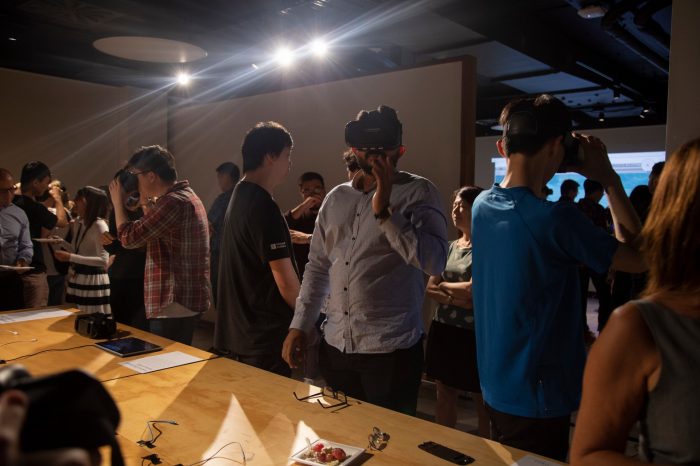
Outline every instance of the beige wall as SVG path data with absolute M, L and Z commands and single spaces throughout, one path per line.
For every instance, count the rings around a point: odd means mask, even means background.
M 163 95 L 147 95 L 145 91 L 130 88 L 106 86 L 0 68 L 0 139 L 2 143 L 0 154 L 0 166 L 11 170 L 18 181 L 22 165 L 31 160 L 41 160 L 51 168 L 55 178 L 63 180 L 73 194 L 80 186 L 107 184 L 116 170 L 123 164 L 138 145 L 167 143 L 167 97 Z
M 214 170 L 223 161 L 232 160 L 241 166 L 240 146 L 245 132 L 257 122 L 267 120 L 278 121 L 289 129 L 294 139 L 291 174 L 286 183 L 277 189 L 275 196 L 282 209 L 293 207 L 300 200 L 296 180 L 304 171 L 317 171 L 323 175 L 329 188 L 347 180 L 341 157 L 344 148 L 344 127 L 346 122 L 354 118 L 359 110 L 376 108 L 381 103 L 397 108 L 404 127 L 404 143 L 409 149 L 398 167 L 428 178 L 438 186 L 446 201 L 459 182 L 462 69 L 460 61 L 437 65 L 299 88 L 216 103 L 177 108 L 171 108 L 170 146 L 176 156 L 180 178 L 188 178 L 208 207 L 218 193 Z

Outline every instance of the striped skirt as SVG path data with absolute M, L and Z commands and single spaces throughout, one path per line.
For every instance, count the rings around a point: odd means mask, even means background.
M 96 313 L 111 314 L 110 301 L 110 284 L 109 277 L 103 268 L 96 267 L 92 267 L 79 264 L 72 264 L 68 279 L 66 295 L 66 302 L 76 304 L 79 309 L 84 313 Z

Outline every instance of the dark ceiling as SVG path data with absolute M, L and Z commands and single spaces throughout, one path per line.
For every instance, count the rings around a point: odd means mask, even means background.
M 559 0 L 444 0 L 422 1 L 333 0 L 4 0 L 0 7 L 0 20 L 4 37 L 0 37 L 0 66 L 96 83 L 152 89 L 171 87 L 171 95 L 209 101 L 259 93 L 290 87 L 389 71 L 466 55 L 477 57 L 477 135 L 490 134 L 503 105 L 512 98 L 548 92 L 559 96 L 572 109 L 575 122 L 581 128 L 627 126 L 665 123 L 671 15 L 671 0 L 623 0 L 611 1 Z M 187 64 L 159 64 L 123 59 L 104 54 L 93 47 L 93 41 L 110 36 L 148 36 L 188 42 L 204 49 L 208 56 Z M 299 48 L 318 35 L 330 41 L 329 56 L 323 60 L 308 58 L 285 70 L 269 60 L 280 43 Z M 194 78 L 189 88 L 176 88 L 170 84 L 178 71 L 188 71 Z M 589 11 L 606 13 L 604 17 L 585 19 L 577 13 L 586 6 Z

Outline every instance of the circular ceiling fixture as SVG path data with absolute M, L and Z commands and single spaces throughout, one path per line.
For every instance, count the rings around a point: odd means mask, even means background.
M 118 57 L 137 61 L 161 63 L 184 63 L 196 61 L 207 56 L 207 52 L 198 46 L 184 42 L 160 38 L 132 36 L 120 36 L 98 39 L 92 45 L 101 52 Z

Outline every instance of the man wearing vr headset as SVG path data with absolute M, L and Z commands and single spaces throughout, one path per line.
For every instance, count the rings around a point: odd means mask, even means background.
M 352 181 L 339 185 L 327 195 L 321 208 L 311 242 L 311 249 L 293 319 L 283 347 L 283 357 L 291 367 L 297 367 L 304 359 L 305 343 L 324 304 L 326 296 L 330 295 L 319 359 L 321 372 L 328 385 L 353 397 L 409 414 L 414 414 L 422 370 L 423 352 L 422 344 L 423 328 L 421 311 L 424 295 L 424 274 L 434 275 L 443 272 L 447 257 L 446 220 L 439 195 L 434 185 L 424 178 L 396 170 L 396 164 L 406 151 L 402 141 L 402 127 L 393 108 L 381 106 L 377 110 L 360 112 L 357 119 L 346 126 L 346 143 L 353 149 L 361 169 Z
M 503 181 L 480 195 L 474 203 L 472 226 L 474 284 L 473 288 L 479 371 L 483 396 L 491 419 L 492 437 L 502 443 L 565 461 L 568 449 L 570 414 L 579 408 L 585 354 L 579 297 L 578 268 L 580 263 L 601 273 L 612 266 L 617 270 L 639 272 L 645 269 L 643 257 L 631 244 L 641 229 L 640 223 L 608 158 L 605 145 L 596 137 L 572 134 L 570 118 L 565 104 L 551 96 L 543 95 L 509 103 L 502 112 L 500 121 L 504 128 L 503 136 L 497 143 L 499 153 L 508 160 L 507 172 Z M 615 225 L 616 238 L 597 227 L 572 203 L 552 203 L 542 199 L 542 187 L 558 172 L 576 172 L 605 186 Z

